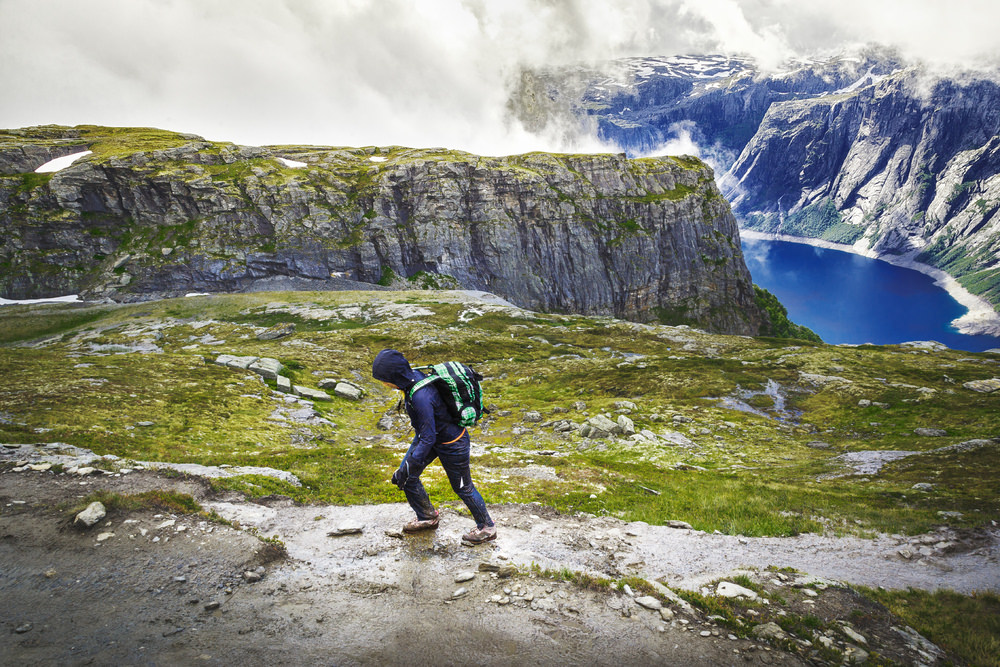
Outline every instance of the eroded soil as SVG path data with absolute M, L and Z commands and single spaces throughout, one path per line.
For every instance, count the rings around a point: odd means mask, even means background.
M 794 538 L 743 538 L 601 518 L 562 515 L 542 506 L 506 505 L 490 507 L 500 527 L 497 542 L 474 548 L 462 546 L 459 538 L 473 523 L 454 506 L 445 506 L 439 530 L 405 538 L 398 530 L 410 514 L 404 504 L 365 506 L 298 506 L 281 497 L 258 502 L 212 494 L 203 480 L 142 471 L 120 476 L 100 475 L 85 478 L 44 472 L 0 473 L 0 595 L 4 601 L 0 662 L 7 664 L 325 664 L 348 665 L 389 664 L 798 664 L 831 662 L 800 637 L 776 641 L 740 636 L 703 611 L 672 603 L 665 614 L 639 606 L 639 596 L 608 586 L 588 588 L 537 572 L 565 570 L 618 580 L 628 576 L 663 582 L 672 588 L 714 593 L 708 583 L 748 569 L 754 581 L 783 600 L 786 614 L 812 616 L 835 624 L 846 618 L 866 642 L 831 630 L 828 641 L 838 652 L 853 646 L 904 664 L 936 664 L 947 656 L 914 638 L 897 618 L 838 583 L 1000 591 L 1000 545 L 996 531 L 868 540 L 805 535 Z M 157 511 L 113 512 L 88 531 L 72 527 L 66 507 L 98 488 L 129 494 L 161 488 L 187 493 L 234 525 Z M 282 540 L 289 557 L 272 562 L 273 548 L 250 533 Z M 362 532 L 330 537 L 340 528 L 360 528 Z M 260 581 L 247 582 L 245 572 L 261 573 Z M 748 613 L 772 613 L 760 606 Z

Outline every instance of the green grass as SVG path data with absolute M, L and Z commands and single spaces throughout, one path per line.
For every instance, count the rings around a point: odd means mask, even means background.
M 125 512 L 132 512 L 144 510 L 165 511 L 178 514 L 203 514 L 203 508 L 190 495 L 172 491 L 158 490 L 147 491 L 135 494 L 122 494 L 105 490 L 99 490 L 89 494 L 67 510 L 67 516 L 74 516 L 94 502 L 101 502 L 108 512 L 120 511 Z
M 376 424 L 399 398 L 369 378 L 371 360 L 384 346 L 399 349 L 416 365 L 461 359 L 484 374 L 485 403 L 496 408 L 472 434 L 486 452 L 473 458 L 473 476 L 488 502 L 538 502 L 560 509 L 658 523 L 680 519 L 701 530 L 757 536 L 823 532 L 860 534 L 924 532 L 941 523 L 972 528 L 1000 518 L 1000 487 L 993 472 L 1000 464 L 996 446 L 963 453 L 933 451 L 941 446 L 1000 433 L 998 398 L 962 389 L 961 382 L 991 376 L 980 355 L 952 351 L 913 354 L 894 346 L 839 348 L 812 342 L 720 336 L 667 327 L 642 328 L 604 318 L 551 315 L 516 316 L 502 311 L 462 317 L 466 308 L 444 291 L 241 294 L 89 308 L 70 305 L 18 306 L 0 313 L 0 442 L 64 442 L 131 460 L 265 466 L 294 473 L 302 487 L 255 475 L 213 481 L 215 488 L 240 490 L 254 497 L 281 494 L 300 502 L 373 503 L 402 501 L 401 493 L 387 482 L 411 436 L 404 426 L 386 434 Z M 294 424 L 273 417 L 282 405 L 257 377 L 210 363 L 219 353 L 275 357 L 296 383 L 315 387 L 321 377 L 352 377 L 369 392 L 365 400 L 316 403 L 315 409 L 335 426 Z M 692 448 L 637 442 L 590 440 L 521 421 L 527 411 L 540 411 L 544 423 L 564 419 L 578 424 L 626 399 L 639 407 L 630 415 L 638 429 L 679 432 L 695 444 Z M 789 405 L 802 416 L 787 422 L 722 408 L 715 398 L 763 388 L 771 380 L 780 384 Z M 876 475 L 832 477 L 839 453 L 871 449 L 905 449 L 922 453 L 889 465 Z M 423 477 L 433 499 L 455 498 L 440 467 L 432 464 Z M 148 337 L 162 350 L 155 354 L 102 354 L 94 345 L 128 347 Z M 279 341 L 257 341 L 258 327 L 292 322 L 296 333 Z M 800 382 L 800 373 L 843 376 L 851 383 L 814 386 Z M 426 307 L 431 314 L 400 321 L 393 308 Z M 945 427 L 947 438 L 916 437 L 917 427 Z M 764 412 L 775 408 L 771 398 L 747 399 Z M 857 406 L 861 398 L 887 403 L 888 408 Z M 931 493 L 911 490 L 917 481 L 934 484 Z M 830 443 L 828 451 L 805 446 L 814 439 Z M 208 334 L 224 345 L 198 343 Z M 266 305 L 286 304 L 294 313 Z M 40 347 L 22 346 L 46 338 Z
M 864 594 L 882 604 L 932 642 L 960 658 L 972 667 L 1000 667 L 1000 598 L 994 593 L 980 593 L 967 596 L 944 590 L 933 592 L 910 589 L 903 591 L 891 591 L 883 589 L 861 589 Z

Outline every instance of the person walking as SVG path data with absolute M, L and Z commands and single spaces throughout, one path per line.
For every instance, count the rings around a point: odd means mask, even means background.
M 488 512 L 485 502 L 472 481 L 470 467 L 470 438 L 467 430 L 453 421 L 436 388 L 428 384 L 411 392 L 414 385 L 426 376 L 413 368 L 401 352 L 391 349 L 384 349 L 375 356 L 372 368 L 373 378 L 403 392 L 406 410 L 415 432 L 413 441 L 391 481 L 403 491 L 409 504 L 416 514 L 416 519 L 404 525 L 403 530 L 409 533 L 438 528 L 439 512 L 434 508 L 420 479 L 421 473 L 435 458 L 439 459 L 455 492 L 468 508 L 476 522 L 476 527 L 462 537 L 463 543 L 475 545 L 495 540 L 497 535 L 496 527 Z

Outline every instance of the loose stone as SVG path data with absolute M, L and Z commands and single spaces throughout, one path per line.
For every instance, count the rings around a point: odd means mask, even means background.
M 82 524 L 88 528 L 94 525 L 106 516 L 106 509 L 100 501 L 94 501 L 87 508 L 78 514 L 75 518 L 74 523 Z
M 643 596 L 636 599 L 635 602 L 644 608 L 656 611 L 662 609 L 662 603 L 657 598 L 650 596 Z

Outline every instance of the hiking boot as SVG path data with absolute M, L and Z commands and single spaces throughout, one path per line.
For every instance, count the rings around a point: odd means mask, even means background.
M 495 540 L 497 535 L 497 531 L 495 526 L 486 526 L 482 528 L 475 528 L 468 533 L 462 536 L 462 542 L 471 545 L 476 545 Z
M 425 520 L 415 519 L 404 525 L 403 531 L 409 533 L 420 532 L 420 531 L 436 529 L 439 524 L 439 514 L 436 510 L 432 519 Z

